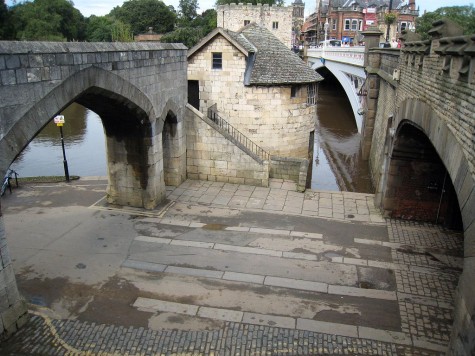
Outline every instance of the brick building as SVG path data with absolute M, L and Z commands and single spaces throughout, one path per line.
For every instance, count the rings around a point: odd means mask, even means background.
M 392 38 L 398 39 L 404 29 L 413 29 L 415 24 L 415 19 L 419 12 L 416 8 L 415 0 L 404 1 L 398 0 L 393 0 L 391 9 L 389 9 L 389 0 L 379 0 L 369 3 L 365 3 L 352 0 L 320 0 L 317 6 L 317 10 L 315 16 L 311 16 L 305 21 L 311 24 L 307 25 L 306 38 L 306 43 L 317 43 L 325 39 L 324 26 L 328 20 L 327 39 L 337 39 L 345 43 L 352 45 L 358 44 L 361 39 L 360 32 L 365 30 L 370 26 L 376 26 L 384 33 L 381 37 L 381 41 L 385 41 L 387 35 L 389 40 Z M 390 12 L 396 15 L 396 21 L 388 27 L 384 21 L 385 15 Z

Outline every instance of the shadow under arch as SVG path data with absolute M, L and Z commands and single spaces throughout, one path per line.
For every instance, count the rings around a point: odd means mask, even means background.
M 464 230 L 457 196 L 450 177 L 446 168 L 428 137 L 417 124 L 407 120 L 402 120 L 398 126 L 392 147 L 390 164 L 388 172 L 386 194 L 382 204 L 389 217 L 428 222 L 443 226 L 453 230 Z
M 348 100 L 351 106 L 356 125 L 359 133 L 361 133 L 362 127 L 363 118 L 360 113 L 362 108 L 362 104 L 360 102 L 360 98 L 357 93 L 354 82 L 352 82 L 347 74 L 350 74 L 357 77 L 363 78 L 367 77 L 363 69 L 350 66 L 346 66 L 336 63 L 330 61 L 326 61 L 324 65 L 319 67 L 313 66 L 312 69 L 319 70 L 323 68 L 330 73 L 336 79 L 343 89 Z M 352 71 L 348 72 L 343 71 L 344 68 Z
M 465 233 L 469 232 L 474 235 L 475 240 L 475 215 L 471 209 L 475 206 L 475 184 L 474 173 L 470 171 L 470 166 L 467 154 L 443 118 L 428 104 L 420 100 L 409 98 L 401 103 L 394 120 L 393 127 L 397 128 L 396 135 L 392 138 L 397 137 L 405 123 L 414 126 L 424 134 L 432 145 L 444 166 L 453 185 L 458 202 L 463 222 L 463 228 Z M 390 144 L 390 151 L 392 149 L 394 142 Z M 382 190 L 387 192 L 387 186 Z

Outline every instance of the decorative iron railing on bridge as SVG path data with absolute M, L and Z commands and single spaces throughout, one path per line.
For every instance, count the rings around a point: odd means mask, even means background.
M 219 115 L 217 112 L 217 105 L 215 104 L 208 108 L 208 118 L 218 127 L 221 132 L 230 136 L 229 139 L 243 148 L 255 159 L 261 163 L 266 160 L 270 160 L 270 154 L 247 137 L 234 127 L 221 117 Z

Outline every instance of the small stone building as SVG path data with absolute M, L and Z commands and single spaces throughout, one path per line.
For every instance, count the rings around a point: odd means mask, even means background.
M 188 70 L 189 102 L 204 114 L 213 106 L 218 114 L 247 137 L 272 155 L 307 159 L 313 147 L 313 136 L 315 125 L 317 93 L 317 82 L 324 79 L 309 67 L 294 53 L 280 41 L 267 29 L 253 22 L 235 32 L 218 27 L 188 52 Z

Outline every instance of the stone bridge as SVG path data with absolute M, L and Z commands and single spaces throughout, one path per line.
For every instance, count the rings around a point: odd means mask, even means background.
M 427 221 L 464 231 L 464 258 L 463 271 L 455 295 L 454 322 L 448 355 L 473 355 L 475 351 L 475 137 L 475 103 L 473 95 L 475 88 L 475 36 L 462 36 L 462 29 L 447 21 L 438 21 L 430 31 L 431 41 L 418 41 L 415 34 L 405 34 L 403 49 L 377 49 L 380 33 L 376 31 L 365 34 L 366 45 L 373 48 L 366 53 L 365 61 L 367 77 L 364 116 L 362 154 L 369 162 L 376 193 L 375 202 L 388 217 Z
M 186 177 L 185 159 L 183 120 L 187 98 L 186 47 L 178 44 L 114 43 L 49 43 L 3 42 L 0 46 L 0 72 L 1 76 L 0 97 L 0 153 L 0 177 L 4 175 L 10 164 L 47 122 L 73 102 L 77 102 L 97 113 L 103 122 L 107 145 L 109 184 L 107 197 L 110 203 L 148 208 L 154 208 L 165 196 L 165 181 L 176 185 L 182 182 Z
M 96 112 L 101 118 L 106 138 L 109 182 L 107 193 L 108 202 L 115 204 L 147 208 L 154 208 L 165 196 L 165 183 L 178 186 L 186 177 L 186 160 L 184 120 L 187 97 L 187 48 L 180 44 L 114 43 L 64 43 L 0 42 L 0 169 L 2 178 L 12 162 L 43 127 L 72 102 L 76 102 Z M 26 308 L 19 295 L 6 242 L 6 234 L 0 205 L 0 336 L 14 332 L 26 319 Z

